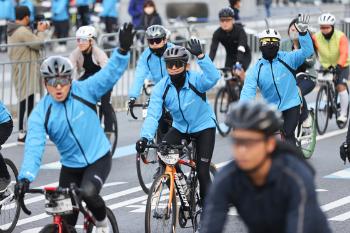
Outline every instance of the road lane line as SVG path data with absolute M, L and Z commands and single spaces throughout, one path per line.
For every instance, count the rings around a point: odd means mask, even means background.
M 346 212 L 342 214 L 336 216 L 328 219 L 328 220 L 333 221 L 345 221 L 349 219 L 350 219 L 350 211 L 348 212 Z
M 350 203 L 350 196 L 347 196 L 343 198 L 337 200 L 321 206 L 321 209 L 325 212 L 330 210 L 344 205 Z

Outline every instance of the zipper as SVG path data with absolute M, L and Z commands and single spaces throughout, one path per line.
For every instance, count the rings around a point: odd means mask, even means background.
M 178 101 L 179 109 L 183 118 L 187 125 L 186 132 L 187 134 L 188 132 L 189 124 L 187 120 L 185 118 L 182 110 L 180 104 L 180 100 L 179 95 L 180 89 L 179 91 L 175 90 L 177 91 Z
M 88 161 L 84 152 L 81 145 L 80 144 L 76 137 L 74 133 L 71 125 L 68 119 L 66 105 L 66 103 L 64 103 L 65 113 L 67 122 L 70 130 L 80 150 L 83 155 L 84 158 L 86 163 L 88 164 L 86 165 L 89 165 Z
M 272 65 L 272 61 L 270 61 L 270 63 L 272 75 L 274 85 L 279 98 L 279 102 L 280 102 L 278 106 L 278 109 L 280 107 L 281 103 L 281 97 L 276 84 L 273 71 Z
M 162 65 L 161 61 L 161 57 L 159 57 L 159 60 L 161 72 L 161 78 L 163 78 Z

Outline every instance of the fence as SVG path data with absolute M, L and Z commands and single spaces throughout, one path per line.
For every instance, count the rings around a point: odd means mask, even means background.
M 14 78 L 11 77 L 11 70 L 13 66 L 17 65 L 21 73 L 26 72 L 26 86 L 29 81 L 29 68 L 32 63 L 39 65 L 41 60 L 38 61 L 8 61 L 0 62 L 0 100 L 6 104 L 15 117 L 19 111 L 19 102 L 17 97 L 20 93 L 16 93 L 14 86 Z M 113 106 L 120 110 L 125 109 L 126 105 L 128 91 L 134 80 L 134 73 L 138 57 L 148 45 L 142 39 L 142 31 L 137 38 L 139 38 L 131 49 L 131 58 L 127 69 L 123 76 L 115 86 L 112 93 Z M 177 43 L 185 43 L 192 35 L 200 38 L 204 45 L 205 51 L 209 51 L 212 34 L 218 27 L 218 23 L 190 24 L 186 24 L 180 25 L 176 25 L 168 27 L 171 33 L 170 41 Z M 245 27 L 248 37 L 248 42 L 253 54 L 252 65 L 259 56 L 259 45 L 257 37 L 257 32 L 262 30 L 267 27 L 265 22 L 259 22 L 254 24 L 248 23 Z M 59 41 L 67 41 L 69 49 L 75 47 L 75 38 L 65 38 L 63 39 L 58 39 L 45 41 L 40 43 L 42 48 L 41 51 L 42 58 L 46 57 L 52 54 L 51 50 Z M 116 40 L 110 42 L 106 38 L 113 37 L 117 37 L 116 33 L 101 35 L 97 41 L 99 46 L 103 48 L 109 54 L 113 48 L 117 46 Z M 224 48 L 220 45 L 214 62 L 217 67 L 223 67 L 226 54 Z M 283 36 L 286 36 L 286 32 L 290 19 L 276 23 L 271 22 L 270 26 L 281 30 Z M 343 19 L 337 26 L 346 33 L 349 38 L 350 35 L 350 19 Z M 43 86 L 39 84 L 36 90 L 35 103 L 44 95 Z M 33 45 L 38 43 L 21 43 L 17 44 L 1 45 L 0 46 L 8 48 L 12 47 Z M 195 60 L 191 60 L 191 68 L 196 69 L 200 69 L 196 63 Z M 315 20 L 311 22 L 314 26 L 318 24 Z M 37 82 L 40 83 L 40 78 L 37 74 Z M 218 86 L 222 85 L 224 81 L 219 81 Z M 28 105 L 28 100 L 26 104 Z

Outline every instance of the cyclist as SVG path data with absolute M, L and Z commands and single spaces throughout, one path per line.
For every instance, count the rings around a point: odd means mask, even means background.
M 259 34 L 260 49 L 262 52 L 262 58 L 257 61 L 253 68 L 249 70 L 244 83 L 240 98 L 242 100 L 254 99 L 256 95 L 256 88 L 259 87 L 262 95 L 269 103 L 275 104 L 282 113 L 284 120 L 282 132 L 285 139 L 289 142 L 295 145 L 296 141 L 294 133 L 299 121 L 301 100 L 296 83 L 295 71 L 305 60 L 313 54 L 313 49 L 312 40 L 307 30 L 308 26 L 309 16 L 304 15 L 300 15 L 296 23 L 294 24 L 299 33 L 299 37 L 300 49 L 289 52 L 278 51 L 279 49 L 281 36 L 275 29 L 268 29 Z
M 99 193 L 110 171 L 112 160 L 112 156 L 110 152 L 110 145 L 100 125 L 99 120 L 93 108 L 102 95 L 113 87 L 116 82 L 120 79 L 128 64 L 129 58 L 128 52 L 132 43 L 133 36 L 131 24 L 125 24 L 119 34 L 120 48 L 115 50 L 106 66 L 88 79 L 82 82 L 72 81 L 73 67 L 69 59 L 59 56 L 53 56 L 46 59 L 42 64 L 40 70 L 43 77 L 48 94 L 36 106 L 29 118 L 28 127 L 28 133 L 25 145 L 24 159 L 19 174 L 18 195 L 24 195 L 30 184 L 36 177 L 40 168 L 41 158 L 43 154 L 47 134 L 56 145 L 61 155 L 62 166 L 59 181 L 59 187 L 69 187 L 73 181 L 84 190 L 83 199 L 96 219 L 96 232 L 108 232 L 105 203 Z M 65 219 L 68 224 L 74 226 L 77 219 L 77 213 L 73 213 Z
M 174 47 L 174 45 L 167 41 L 167 29 L 160 25 L 154 25 L 147 28 L 146 33 L 146 37 L 148 41 L 149 47 L 141 55 L 139 60 L 138 60 L 135 72 L 135 79 L 133 84 L 129 92 L 129 100 L 128 104 L 130 108 L 132 106 L 140 95 L 142 87 L 146 78 L 150 80 L 156 84 L 164 77 L 167 75 L 166 71 L 166 67 L 163 56 L 164 52 L 168 48 Z M 159 143 L 161 139 L 168 130 L 169 126 L 168 119 L 169 121 L 169 116 L 164 112 L 161 117 L 159 121 L 159 125 L 157 133 L 157 140 Z
M 78 46 L 70 55 L 69 58 L 72 62 L 73 66 L 77 71 L 79 75 L 82 69 L 84 72 L 78 79 L 79 81 L 83 81 L 100 70 L 106 65 L 108 61 L 108 57 L 104 51 L 95 45 L 95 40 L 97 36 L 96 29 L 92 26 L 82 26 L 77 30 L 76 35 Z M 111 106 L 111 95 L 113 87 L 103 95 L 101 99 L 101 110 L 104 116 L 105 133 L 106 132 L 108 133 L 113 131 L 113 109 Z
M 209 169 L 215 142 L 215 135 L 216 129 L 215 116 L 210 104 L 206 101 L 205 92 L 212 88 L 220 78 L 220 74 L 208 56 L 203 54 L 199 40 L 195 39 L 191 39 L 189 43 L 189 51 L 198 58 L 198 63 L 203 72 L 201 73 L 189 70 L 189 56 L 188 52 L 184 47 L 176 46 L 167 49 L 164 54 L 164 58 L 168 73 L 153 89 L 147 115 L 141 131 L 141 137 L 136 143 L 136 150 L 141 154 L 144 150 L 148 142 L 152 140 L 158 126 L 158 122 L 162 114 L 163 105 L 169 111 L 173 119 L 172 127 L 164 137 L 163 140 L 170 144 L 180 145 L 183 138 L 189 141 L 189 137 L 195 137 L 197 141 L 197 149 L 198 153 L 197 169 L 200 186 L 200 195 L 203 201 L 210 182 Z
M 225 7 L 219 11 L 220 27 L 214 32 L 210 49 L 209 57 L 214 61 L 217 50 L 219 43 L 223 45 L 226 51 L 225 67 L 229 67 L 234 69 L 243 81 L 245 76 L 245 72 L 248 68 L 251 61 L 251 52 L 249 47 L 247 44 L 247 36 L 241 24 L 236 24 L 234 18 L 234 12 L 230 7 Z
M 234 129 L 231 134 L 232 144 L 232 151 L 234 155 L 234 160 L 224 167 L 216 176 L 209 193 L 202 217 L 200 233 L 218 233 L 223 231 L 225 221 L 230 206 L 235 206 L 239 215 L 251 233 L 260 233 L 264 232 L 275 233 L 287 232 L 310 233 L 326 233 L 331 232 L 324 214 L 320 208 L 315 190 L 314 177 L 314 171 L 308 163 L 302 159 L 302 152 L 295 147 L 277 140 L 274 134 L 282 125 L 281 113 L 276 111 L 276 107 L 262 102 L 242 101 L 233 106 L 227 117 L 226 122 Z
M 6 107 L 5 107 L 1 101 L 0 102 L 0 149 L 1 151 L 1 146 L 4 144 L 11 134 L 13 129 L 13 122 L 10 114 Z M 9 172 L 5 163 L 4 159 L 0 152 L 0 194 L 5 191 L 8 186 L 9 186 L 11 181 Z
M 316 84 L 317 73 L 314 67 L 316 60 L 316 53 L 305 60 L 303 64 L 296 69 L 297 84 L 300 90 L 302 97 L 302 110 L 300 118 L 300 122 L 303 122 L 303 127 L 312 127 L 312 119 L 308 113 L 309 113 L 306 100 L 305 101 L 305 96 L 313 90 Z M 289 25 L 288 29 L 288 33 L 289 39 L 282 41 L 280 49 L 281 51 L 285 51 L 287 52 L 296 50 L 300 48 L 298 37 L 298 32 L 294 25 L 297 21 L 297 18 L 294 18 Z M 315 51 L 315 46 L 314 49 Z
M 318 20 L 318 24 L 320 25 L 320 31 L 316 33 L 313 37 L 317 50 L 319 56 L 319 60 L 321 65 L 323 69 L 335 69 L 336 77 L 336 88 L 339 95 L 340 101 L 340 105 L 341 111 L 337 121 L 344 123 L 347 121 L 347 111 L 349 98 L 345 84 L 348 78 L 349 74 L 349 64 L 350 62 L 348 52 L 348 39 L 344 33 L 334 28 L 335 22 L 336 20 L 333 14 L 325 13 L 320 16 Z

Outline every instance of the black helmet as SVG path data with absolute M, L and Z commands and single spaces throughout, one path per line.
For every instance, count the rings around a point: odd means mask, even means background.
M 263 133 L 267 136 L 271 136 L 277 131 L 281 129 L 283 122 L 280 112 L 278 112 L 275 106 L 259 101 L 239 101 L 238 103 L 234 103 L 230 106 L 230 110 L 226 117 L 225 123 L 230 126 L 234 129 L 242 129 L 255 131 L 259 131 Z
M 170 61 L 179 60 L 185 63 L 188 63 L 189 58 L 189 54 L 186 48 L 185 48 L 181 46 L 173 46 L 175 47 L 168 48 L 164 53 L 164 58 L 165 62 Z
M 149 27 L 148 27 L 146 31 L 146 38 L 148 39 L 165 38 L 167 34 L 167 31 L 163 26 L 159 25 L 153 25 Z
M 68 76 L 72 75 L 73 71 L 73 66 L 69 59 L 61 56 L 50 56 L 49 58 L 45 59 L 41 65 L 40 70 L 41 75 L 45 78 L 57 77 L 62 76 Z
M 230 17 L 234 18 L 234 12 L 230 7 L 226 7 L 222 9 L 219 11 L 219 18 L 226 17 Z

